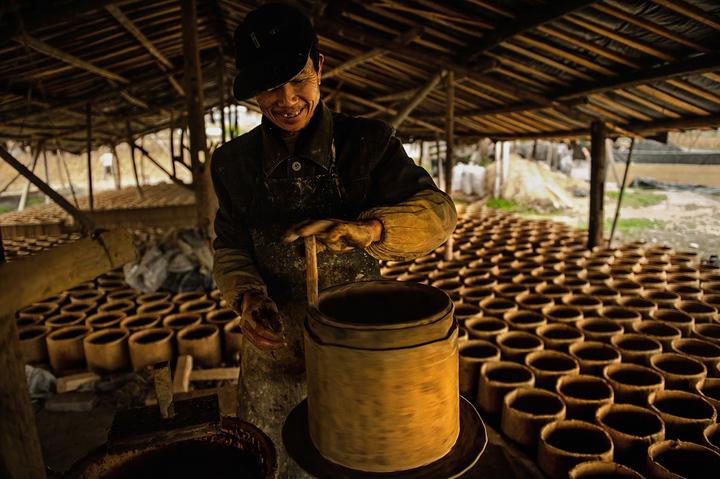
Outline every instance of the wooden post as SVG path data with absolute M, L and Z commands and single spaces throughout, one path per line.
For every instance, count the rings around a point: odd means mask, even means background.
M 26 184 L 22 191 L 17 210 L 22 211 L 25 209 L 31 183 L 31 179 L 27 179 Z M 31 166 L 29 171 L 33 174 L 36 167 L 37 162 L 41 147 L 41 143 L 38 143 L 34 152 L 32 161 Z
M 45 181 L 48 186 L 50 186 L 48 165 L 47 152 L 43 144 L 42 151 L 44 165 L 45 177 Z M 50 199 L 48 195 L 45 195 L 44 202 L 46 204 L 50 203 Z
M 445 192 L 452 197 L 452 172 L 454 164 L 453 152 L 454 148 L 454 113 L 455 99 L 454 76 L 454 71 L 448 70 L 446 73 L 447 91 L 446 100 L 446 111 L 447 115 L 446 122 L 446 157 L 445 166 Z M 450 261 L 453 257 L 453 237 L 451 233 L 447 241 L 445 251 L 445 260 Z
M 220 118 L 221 136 L 221 144 L 226 143 L 226 132 L 225 103 L 225 89 L 224 58 L 222 48 L 218 47 L 218 75 L 219 97 Z
M 493 197 L 498 198 L 502 198 L 502 190 L 501 186 L 502 178 L 502 142 L 499 141 L 494 144 L 495 169 L 495 173 L 493 193 Z
M 591 144 L 590 199 L 590 206 L 588 228 L 588 248 L 591 249 L 596 246 L 603 244 L 604 204 L 604 191 L 606 172 L 606 142 L 607 128 L 604 122 L 598 120 L 591 123 Z
M 126 122 L 126 130 L 127 140 L 128 146 L 130 150 L 130 155 L 133 172 L 134 177 L 138 193 L 143 198 L 143 192 L 140 183 L 138 174 L 137 167 L 135 160 L 135 144 L 132 138 L 132 134 L 129 119 Z
M 170 157 L 172 170 L 172 176 L 177 176 L 175 160 L 174 129 L 175 121 L 174 116 L 174 112 L 175 111 L 171 110 L 171 118 L 169 132 L 169 143 Z
M 92 111 L 91 104 L 89 101 L 86 105 L 87 134 L 87 157 L 88 179 L 88 192 L 89 210 L 92 212 L 94 208 L 92 173 L 91 152 L 92 152 Z
M 204 121 L 204 98 L 202 86 L 202 73 L 198 47 L 196 0 L 181 0 L 182 20 L 182 33 L 186 98 L 189 128 L 191 165 L 196 202 L 197 214 L 197 227 L 202 231 L 208 232 L 210 228 L 210 192 L 209 179 L 205 169 L 209 164 L 207 156 L 207 146 Z
M 119 157 L 117 153 L 116 145 L 112 145 L 111 147 L 113 158 L 112 167 L 115 186 L 118 191 L 122 188 L 122 180 L 120 162 Z

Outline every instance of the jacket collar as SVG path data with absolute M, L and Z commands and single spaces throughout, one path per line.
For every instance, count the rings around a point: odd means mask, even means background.
M 269 120 L 263 116 L 262 121 L 262 160 L 263 172 L 267 178 L 279 165 L 290 158 L 301 158 L 308 159 L 327 170 L 330 166 L 332 151 L 333 126 L 332 113 L 321 100 L 308 125 L 300 132 L 296 144 L 294 153 L 289 152 L 287 147 L 281 137 L 279 129 Z

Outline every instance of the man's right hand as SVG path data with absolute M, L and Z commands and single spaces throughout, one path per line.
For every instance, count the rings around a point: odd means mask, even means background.
M 241 328 L 244 336 L 255 345 L 258 349 L 265 350 L 277 349 L 282 343 L 282 326 L 279 313 L 274 301 L 261 291 L 251 290 L 244 294 L 242 303 Z

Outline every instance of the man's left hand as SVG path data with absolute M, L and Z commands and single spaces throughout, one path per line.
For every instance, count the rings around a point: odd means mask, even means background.
M 359 221 L 346 221 L 334 219 L 327 219 L 323 220 L 310 220 L 296 225 L 286 232 L 282 240 L 289 243 L 301 238 L 315 235 L 319 252 L 325 249 L 335 252 L 346 252 L 356 248 L 367 248 L 372 242 L 381 241 L 383 228 L 382 223 L 378 220 L 374 219 Z

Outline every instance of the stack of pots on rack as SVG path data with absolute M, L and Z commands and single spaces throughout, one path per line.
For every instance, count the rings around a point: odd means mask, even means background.
M 85 369 L 99 373 L 108 373 L 139 369 L 158 362 L 173 360 L 178 354 L 191 354 L 199 367 L 215 367 L 223 363 L 238 364 L 242 336 L 239 317 L 229 308 L 216 289 L 208 293 L 201 291 L 140 293 L 126 284 L 122 270 L 115 270 L 22 309 L 16 315 L 21 352 L 26 362 L 33 364 L 49 364 L 55 372 L 61 374 Z
M 720 426 L 716 425 L 720 391 L 720 268 L 699 264 L 698 254 L 635 241 L 613 248 L 586 249 L 587 234 L 550 221 L 525 220 L 508 213 L 486 209 L 460 216 L 454 236 L 452 257 L 444 246 L 414 261 L 384 262 L 381 272 L 385 279 L 422 282 L 442 289 L 456 302 L 456 318 L 464 331 L 459 336 L 461 392 L 475 401 L 487 420 L 525 450 L 536 455 L 541 469 L 551 477 L 586 477 L 611 471 L 622 477 L 637 477 L 636 472 L 653 477 L 681 477 L 688 472 L 677 458 L 694 458 L 708 470 L 720 468 Z

